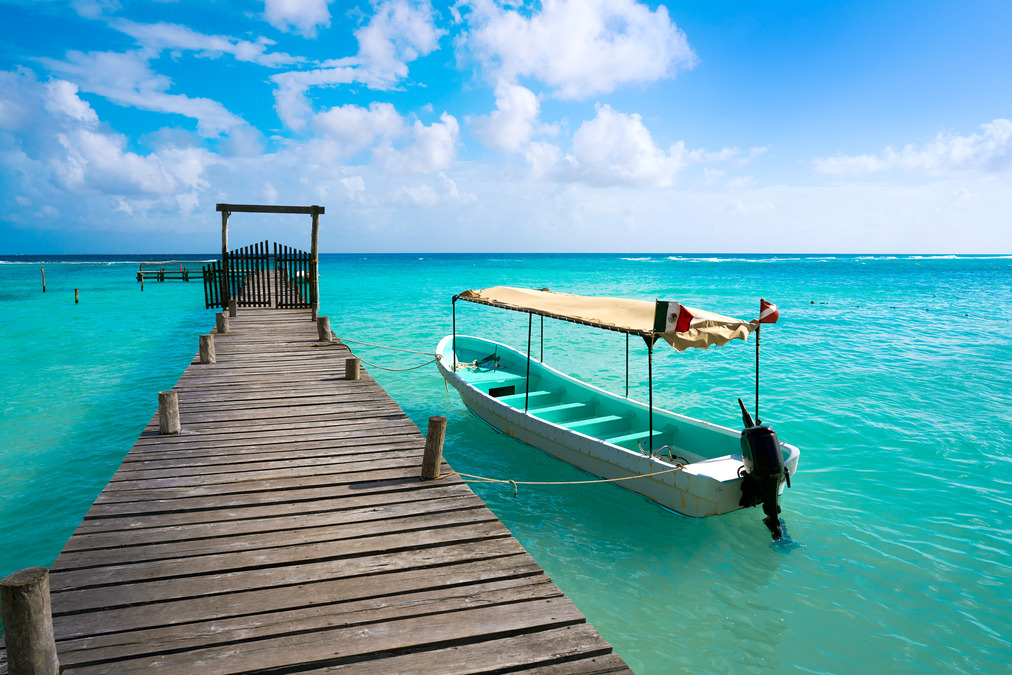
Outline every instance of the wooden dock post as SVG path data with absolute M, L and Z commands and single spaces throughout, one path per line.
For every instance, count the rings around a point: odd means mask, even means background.
M 237 317 L 237 300 L 233 298 L 229 300 L 229 307 L 228 311 L 230 317 Z
M 177 392 L 173 390 L 163 391 L 158 393 L 159 407 L 159 418 L 160 434 L 165 435 L 171 435 L 180 433 L 181 429 Z
M 332 340 L 332 335 L 330 327 L 329 317 L 318 317 L 317 324 L 319 340 Z
M 45 278 L 44 267 L 41 267 L 42 279 L 42 290 L 44 294 L 46 291 L 46 283 Z
M 78 304 L 79 302 L 79 289 L 77 288 L 75 288 L 75 304 Z
M 360 379 L 360 359 L 356 357 L 349 357 L 345 362 L 345 380 L 356 380 Z
M 215 314 L 216 320 L 216 329 L 218 334 L 229 334 L 229 315 L 225 312 L 220 312 Z
M 214 364 L 216 361 L 214 341 L 214 337 L 212 333 L 207 335 L 201 335 L 199 338 L 199 360 L 201 364 Z
M 8 665 L 11 675 L 25 673 L 55 675 L 60 671 L 56 648 L 52 620 L 48 570 L 43 567 L 30 567 L 13 573 L 0 581 L 0 611 L 5 632 Z
M 442 459 L 442 451 L 447 420 L 446 416 L 431 416 L 429 420 L 424 449 L 421 472 L 421 479 L 426 481 L 439 478 Z

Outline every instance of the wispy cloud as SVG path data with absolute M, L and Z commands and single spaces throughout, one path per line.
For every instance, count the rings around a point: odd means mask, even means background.
M 180 51 L 191 51 L 202 57 L 215 58 L 229 54 L 238 60 L 273 68 L 305 62 L 305 58 L 267 50 L 275 42 L 262 36 L 253 42 L 229 36 L 204 34 L 178 24 L 162 23 L 146 24 L 122 19 L 111 22 L 111 27 L 132 37 L 143 47 L 157 54 L 165 50 Z
M 429 1 L 383 0 L 375 3 L 375 11 L 369 22 L 354 32 L 360 47 L 357 54 L 324 62 L 316 68 L 278 73 L 270 78 L 275 85 L 275 109 L 285 125 L 294 130 L 304 130 L 313 113 L 312 105 L 306 95 L 311 87 L 359 83 L 376 90 L 387 90 L 397 86 L 408 76 L 408 63 L 437 49 L 439 39 L 444 32 L 435 26 L 433 10 Z
M 986 174 L 1007 173 L 1012 166 L 1012 121 L 1005 119 L 997 119 L 981 126 L 981 133 L 964 136 L 950 133 L 940 134 L 932 141 L 920 146 L 909 144 L 899 149 L 889 146 L 877 155 L 865 154 L 853 156 L 842 155 L 814 159 L 815 170 L 821 173 L 838 176 L 861 175 L 894 170 L 933 176 L 942 176 L 970 172 Z
M 81 90 L 101 96 L 115 103 L 144 110 L 182 115 L 197 120 L 197 132 L 204 136 L 215 136 L 243 123 L 242 119 L 230 112 L 219 102 L 205 98 L 193 98 L 186 95 L 168 93 L 173 83 L 168 77 L 156 73 L 149 67 L 149 53 L 138 51 L 122 53 L 69 51 L 65 60 L 39 59 L 51 71 L 74 82 Z

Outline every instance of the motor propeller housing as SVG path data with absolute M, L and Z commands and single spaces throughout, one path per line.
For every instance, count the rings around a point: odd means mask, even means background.
M 772 427 L 753 420 L 741 399 L 737 399 L 741 408 L 744 427 L 740 439 L 743 463 L 740 507 L 750 507 L 762 504 L 766 517 L 763 521 L 770 531 L 774 541 L 781 539 L 783 535 L 779 517 L 780 509 L 778 498 L 781 483 L 787 481 L 789 487 L 789 477 L 784 465 L 782 448 L 776 433 Z

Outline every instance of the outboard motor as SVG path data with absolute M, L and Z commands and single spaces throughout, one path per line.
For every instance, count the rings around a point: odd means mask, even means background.
M 740 507 L 752 507 L 761 503 L 766 517 L 763 521 L 771 532 L 774 541 L 781 539 L 783 533 L 780 525 L 778 495 L 780 484 L 786 480 L 789 488 L 789 474 L 784 465 L 781 446 L 776 433 L 770 426 L 762 425 L 760 421 L 754 422 L 741 399 L 737 399 L 741 408 L 744 427 L 740 439 L 744 468 L 739 472 L 742 478 Z

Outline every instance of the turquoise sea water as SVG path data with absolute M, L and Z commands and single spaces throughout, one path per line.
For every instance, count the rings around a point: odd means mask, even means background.
M 903 256 L 455 255 L 322 255 L 321 310 L 340 337 L 428 352 L 451 328 L 450 296 L 464 289 L 506 284 L 591 294 L 670 299 L 747 319 L 756 316 L 760 295 L 779 304 L 782 319 L 762 332 L 762 418 L 802 451 L 800 470 L 782 501 L 789 538 L 772 544 L 757 509 L 699 521 L 669 513 L 634 494 L 611 485 L 532 487 L 473 486 L 637 673 L 759 671 L 854 673 L 879 672 L 1005 672 L 1012 655 L 1012 257 L 944 258 Z M 213 322 L 198 282 L 146 283 L 143 294 L 133 277 L 138 257 L 6 259 L 0 273 L 0 576 L 29 565 L 51 563 L 156 408 L 158 391 L 173 386 Z M 495 432 L 469 414 L 430 364 L 416 371 L 371 371 L 420 426 L 434 413 L 449 417 L 445 456 L 457 471 L 516 480 L 582 480 L 586 474 Z M 738 428 L 737 397 L 752 404 L 755 350 L 752 342 L 704 352 L 657 351 L 655 401 L 659 406 Z M 617 392 L 624 391 L 625 339 L 621 335 L 548 320 L 544 326 L 545 362 Z M 458 302 L 458 332 L 490 335 L 525 350 L 527 317 Z M 390 369 L 425 363 L 427 357 L 353 344 L 362 358 Z M 646 397 L 646 349 L 632 341 L 632 396 Z M 541 350 L 540 323 L 534 320 L 534 354 Z M 45 266 L 48 293 L 41 293 L 40 264 Z

